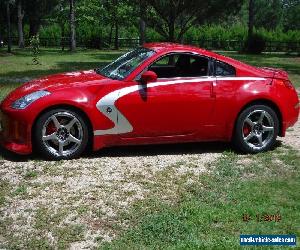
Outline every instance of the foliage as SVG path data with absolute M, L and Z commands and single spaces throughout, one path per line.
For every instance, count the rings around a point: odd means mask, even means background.
M 283 16 L 284 12 L 282 4 L 282 0 L 273 0 L 269 1 L 261 0 L 256 0 L 255 3 L 255 19 L 254 26 L 258 28 L 263 27 L 268 30 L 272 30 L 275 29 L 279 26 L 281 26 Z
M 76 35 L 79 46 L 98 48 L 109 47 L 116 41 L 122 44 L 117 38 L 139 38 L 139 16 L 146 20 L 146 41 L 163 41 L 161 40 L 188 42 L 195 40 L 213 40 L 217 41 L 232 40 L 238 40 L 242 42 L 247 39 L 247 28 L 248 16 L 247 1 L 237 0 L 226 1 L 226 8 L 224 8 L 224 1 L 218 0 L 200 1 L 166 0 L 162 1 L 154 0 L 76 0 Z M 69 5 L 67 0 L 40 1 L 34 0 L 23 1 L 25 13 L 24 20 L 24 29 L 25 37 L 29 41 L 28 37 L 39 32 L 42 46 L 60 46 L 63 39 L 67 45 L 70 34 L 70 28 L 68 24 L 69 14 Z M 299 42 L 300 38 L 299 26 L 300 22 L 300 0 L 255 0 L 255 32 L 263 36 L 266 41 L 273 40 L 281 42 Z M 6 38 L 6 25 L 5 1 L 0 1 L 0 29 L 0 39 Z M 15 2 L 11 7 L 11 17 L 13 42 L 17 42 L 17 10 Z M 146 7 L 140 11 L 141 2 Z
M 284 5 L 283 8 L 284 12 L 283 14 L 285 18 L 283 20 L 283 25 L 285 30 L 300 30 L 300 1 L 298 0 L 283 0 Z
M 179 0 L 175 1 L 171 0 L 146 0 L 148 7 L 147 14 L 147 21 L 151 27 L 155 29 L 159 34 L 169 41 L 181 41 L 185 33 L 195 24 L 203 24 L 209 21 L 214 21 L 222 18 L 225 19 L 226 14 L 233 13 L 240 8 L 242 1 L 240 0 L 231 0 L 226 2 L 227 8 L 223 8 L 224 1 L 220 0 L 200 1 L 195 0 L 187 1 L 183 1 Z
M 214 43 L 221 41 L 240 41 L 242 45 L 247 39 L 247 28 L 241 24 L 223 25 L 215 24 L 213 25 L 196 25 L 190 28 L 184 36 L 183 39 L 184 43 L 195 44 L 202 46 L 201 41 L 214 41 Z M 87 23 L 85 23 L 77 28 L 77 39 L 80 46 L 85 46 L 89 48 L 100 48 L 99 40 L 101 42 L 102 48 L 106 48 L 110 46 L 109 39 L 110 28 L 106 26 L 101 28 Z M 282 43 L 296 42 L 300 43 L 300 31 L 294 30 L 285 31 L 279 27 L 275 30 L 268 30 L 264 28 L 254 29 L 256 34 L 257 33 L 264 37 L 265 41 L 274 41 Z M 56 23 L 48 26 L 42 26 L 40 33 L 41 45 L 46 46 L 60 46 L 60 28 Z M 139 36 L 138 29 L 134 26 L 130 26 L 127 28 L 121 27 L 119 31 L 119 38 L 138 38 Z M 153 29 L 149 27 L 146 31 L 147 41 L 149 42 L 165 40 L 162 36 Z M 233 50 L 229 47 L 224 47 L 224 49 Z M 28 30 L 26 25 L 24 30 Z M 66 33 L 68 29 L 66 26 Z
M 262 0 L 254 0 L 254 7 L 255 17 L 254 24 L 257 29 L 262 28 L 270 31 L 273 30 L 282 30 L 286 31 L 291 30 L 295 31 L 300 29 L 300 0 L 272 0 L 268 1 Z M 236 16 L 239 18 L 236 20 L 246 27 L 248 20 L 248 1 L 244 1 L 244 3 L 239 14 Z
M 194 40 L 199 40 L 203 39 L 212 40 L 239 40 L 243 41 L 247 39 L 247 27 L 241 24 L 225 25 L 220 25 L 216 24 L 214 25 L 210 25 L 194 26 L 186 33 L 185 40 L 187 42 Z M 268 30 L 264 28 L 256 28 L 254 32 L 262 36 L 263 36 L 266 41 L 291 42 L 300 42 L 300 30 L 290 30 L 286 32 L 282 28 L 278 28 L 275 30 Z
M 32 59 L 33 64 L 37 65 L 40 64 L 39 55 L 40 51 L 39 46 L 40 42 L 38 34 L 37 36 L 32 36 L 30 40 L 30 44 L 33 58 Z
M 24 0 L 25 15 L 24 17 L 29 24 L 30 26 L 30 36 L 37 35 L 38 32 L 42 23 L 42 19 L 46 17 L 51 13 L 57 5 L 58 4 L 58 0 L 50 0 L 52 1 L 44 0 L 26 0 L 25 2 Z

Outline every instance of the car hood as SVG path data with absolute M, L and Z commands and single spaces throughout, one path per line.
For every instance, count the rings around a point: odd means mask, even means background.
M 43 77 L 39 79 L 33 80 L 24 84 L 16 89 L 7 96 L 6 100 L 11 100 L 9 101 L 15 100 L 27 94 L 40 90 L 47 90 L 51 92 L 57 90 L 66 88 L 93 85 L 97 84 L 98 85 L 106 84 L 112 80 L 96 73 L 93 69 L 88 71 L 71 72 L 51 75 Z

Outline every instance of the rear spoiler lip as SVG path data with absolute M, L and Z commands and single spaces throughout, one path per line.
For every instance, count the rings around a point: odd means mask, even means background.
M 259 69 L 264 70 L 270 71 L 269 72 L 270 76 L 269 74 L 268 78 L 277 79 L 289 80 L 288 73 L 283 69 L 278 68 L 264 67 L 259 67 Z M 272 76 L 271 74 L 272 72 Z
M 273 75 L 271 78 L 274 78 L 277 71 L 275 70 L 277 69 L 266 67 L 258 67 L 263 70 L 265 69 L 266 70 L 272 71 Z

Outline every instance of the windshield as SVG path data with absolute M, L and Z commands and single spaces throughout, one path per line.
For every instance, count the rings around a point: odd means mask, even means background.
M 123 55 L 113 62 L 105 67 L 101 69 L 97 69 L 96 72 L 107 77 L 114 79 L 121 80 L 125 78 L 143 62 L 148 58 L 152 56 L 155 52 L 149 49 L 145 48 L 138 48 L 134 50 L 127 53 Z

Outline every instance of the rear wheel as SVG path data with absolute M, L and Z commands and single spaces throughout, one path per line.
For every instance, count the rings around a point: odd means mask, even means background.
M 66 159 L 70 159 L 78 157 L 85 149 L 87 145 L 88 141 L 88 128 L 86 124 L 80 115 L 80 114 L 72 110 L 64 109 L 56 109 L 47 112 L 37 119 L 34 135 L 34 140 L 38 150 L 45 156 L 50 159 L 57 160 Z
M 249 153 L 256 153 L 266 151 L 273 147 L 276 141 L 277 136 L 279 131 L 279 121 L 276 113 L 273 109 L 268 106 L 264 105 L 254 105 L 247 108 L 239 115 L 235 128 L 234 134 L 233 141 L 237 149 L 244 152 Z

